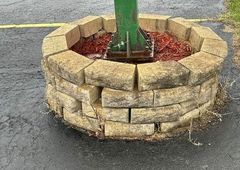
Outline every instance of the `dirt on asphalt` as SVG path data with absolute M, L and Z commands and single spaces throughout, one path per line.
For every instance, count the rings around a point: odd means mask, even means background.
M 224 31 L 224 24 L 205 22 L 201 24 L 210 27 L 229 43 L 229 54 L 224 64 L 224 68 L 221 74 L 222 80 L 227 79 L 232 82 L 229 91 L 232 99 L 221 112 L 224 116 L 222 122 L 210 127 L 204 131 L 193 133 L 193 138 L 204 144 L 200 148 L 189 143 L 187 135 L 166 141 L 150 143 L 141 141 L 130 142 L 126 141 L 115 141 L 111 140 L 103 141 L 90 137 L 69 128 L 54 118 L 47 108 L 43 103 L 43 97 L 45 84 L 40 64 L 42 39 L 54 29 L 0 29 L 0 81 L 0 169 L 68 169 L 186 169 L 218 169 L 236 170 L 240 169 L 240 77 L 240 71 L 233 62 L 232 33 Z M 0 2 L 0 23 L 7 23 L 69 21 L 74 20 L 76 16 L 80 17 L 91 14 L 98 14 L 111 12 L 113 2 L 96 0 L 92 1 L 75 0 L 65 1 L 7 0 Z M 191 1 L 143 0 L 140 5 L 143 11 L 178 15 L 189 18 L 215 16 L 224 9 L 222 0 L 203 1 Z

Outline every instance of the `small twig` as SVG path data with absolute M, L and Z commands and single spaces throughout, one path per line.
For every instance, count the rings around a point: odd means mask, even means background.
M 237 81 L 239 78 L 240 80 L 240 77 L 239 77 L 235 79 L 231 82 L 229 80 L 225 79 L 223 81 L 225 82 L 221 83 L 222 82 L 219 83 L 222 89 L 231 100 L 240 100 L 240 97 L 234 97 L 228 92 Z
M 222 121 L 222 115 L 218 113 L 211 111 L 207 110 L 207 112 L 212 114 L 218 118 L 221 123 Z
M 233 113 L 232 112 L 223 114 L 218 113 L 211 111 L 207 110 L 207 112 L 211 113 L 216 116 L 219 120 L 221 123 L 222 121 L 223 116 L 229 115 Z
M 192 129 L 193 123 L 193 119 L 191 119 L 190 124 L 189 131 L 188 129 L 189 133 L 188 141 L 194 145 L 195 146 L 202 146 L 203 144 L 204 143 L 197 142 L 197 139 L 193 140 L 192 137 Z

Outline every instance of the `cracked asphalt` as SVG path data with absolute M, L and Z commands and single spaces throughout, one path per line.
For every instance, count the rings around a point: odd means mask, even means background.
M 210 127 L 203 132 L 195 132 L 192 136 L 205 145 L 198 147 L 194 146 L 187 141 L 187 135 L 166 141 L 150 143 L 139 141 L 132 142 L 124 141 L 102 141 L 87 136 L 67 127 L 53 117 L 43 103 L 44 88 L 45 84 L 40 64 L 42 39 L 54 28 L 35 28 L 33 29 L 0 29 L 0 36 L 0 157 L 0 169 L 8 170 L 23 169 L 48 169 L 53 170 L 65 169 L 69 170 L 82 169 L 184 169 L 197 169 L 236 170 L 240 169 L 240 100 L 231 100 L 222 112 L 227 113 L 222 122 Z M 98 15 L 113 12 L 113 1 L 107 0 L 70 0 L 66 1 L 60 0 L 43 1 L 31 0 L 6 0 L 0 2 L 0 24 L 54 22 L 68 22 L 92 14 Z M 165 14 L 190 18 L 202 18 L 215 17 L 225 10 L 222 0 L 173 0 L 138 0 L 141 12 Z M 229 54 L 225 62 L 221 77 L 235 80 L 229 93 L 236 98 L 240 97 L 240 71 L 233 63 L 232 33 L 224 32 L 224 23 L 205 22 L 201 25 L 209 26 L 228 42 L 229 48 Z

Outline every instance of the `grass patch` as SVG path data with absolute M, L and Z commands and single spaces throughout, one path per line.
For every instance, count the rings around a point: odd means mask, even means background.
M 221 15 L 218 19 L 218 21 L 221 21 L 227 24 L 232 32 L 234 33 L 233 38 L 233 42 L 235 51 L 234 58 L 233 60 L 236 65 L 240 68 L 240 0 L 225 0 L 225 4 L 227 8 L 227 12 Z
M 236 33 L 237 33 L 239 37 L 240 35 L 240 0 L 231 0 L 228 4 L 229 11 L 228 14 L 229 15 L 228 18 L 233 22 L 236 29 Z
M 238 35 L 239 37 L 240 33 L 240 0 L 226 0 L 226 4 L 228 11 L 220 17 L 220 20 L 225 21 L 225 22 L 230 24 L 234 26 L 236 30 L 236 32 Z
M 240 0 L 233 0 L 231 1 L 230 1 L 228 5 L 229 9 L 230 16 L 234 21 L 239 22 L 240 22 Z

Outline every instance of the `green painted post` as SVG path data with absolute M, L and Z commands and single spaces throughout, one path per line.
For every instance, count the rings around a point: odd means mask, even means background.
M 133 51 L 145 51 L 150 48 L 148 43 L 147 40 L 145 33 L 143 33 L 139 26 L 138 15 L 138 9 L 137 0 L 114 0 L 115 8 L 116 21 L 117 27 L 117 31 L 114 36 L 111 43 L 110 44 L 110 48 L 112 52 L 127 52 L 129 53 Z M 132 54 L 128 54 L 128 56 L 130 55 Z

